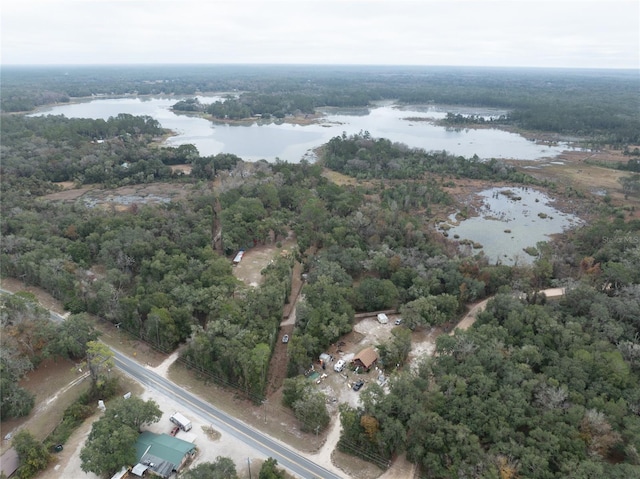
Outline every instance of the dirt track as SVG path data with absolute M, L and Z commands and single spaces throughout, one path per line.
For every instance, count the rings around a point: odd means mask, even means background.
M 267 397 L 272 396 L 283 384 L 287 371 L 287 344 L 282 343 L 281 338 L 286 334 L 292 337 L 295 321 L 295 305 L 302 286 L 301 272 L 302 268 L 300 264 L 295 263 L 292 275 L 292 288 L 288 303 L 284 307 L 282 320 L 275 348 L 270 361 L 268 377 L 268 384 L 266 393 Z M 287 254 L 296 246 L 294 237 L 292 234 L 283 242 L 282 247 L 278 247 L 274 244 L 259 246 L 246 250 L 241 262 L 234 267 L 234 275 L 248 286 L 255 287 L 259 286 L 263 279 L 261 272 L 273 259 L 277 254 Z
M 472 306 L 470 310 L 467 314 L 453 329 L 449 334 L 453 335 L 456 329 L 466 330 L 475 323 L 477 314 L 485 309 L 488 301 L 493 298 L 488 298 L 479 302 Z M 559 297 L 565 294 L 565 288 L 551 288 L 541 291 L 548 297 Z

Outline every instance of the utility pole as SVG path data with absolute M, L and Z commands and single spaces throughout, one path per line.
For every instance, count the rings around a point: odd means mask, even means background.
M 267 404 L 268 400 L 266 398 L 263 400 L 264 412 L 264 422 L 266 425 L 267 421 Z
M 247 457 L 247 461 L 249 473 L 249 479 L 251 479 L 251 474 L 250 463 L 250 459 L 251 458 Z

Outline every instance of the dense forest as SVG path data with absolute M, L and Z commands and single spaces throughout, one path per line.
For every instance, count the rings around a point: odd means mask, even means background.
M 640 223 L 606 216 L 556 242 L 538 246 L 534 264 L 512 267 L 496 263 L 446 238 L 432 228 L 435 212 L 455 203 L 445 187 L 462 178 L 534 186 L 553 186 L 494 159 L 487 162 L 409 148 L 368 134 L 335 137 L 321 148 L 318 163 L 247 162 L 229 153 L 202 157 L 194 146 L 164 147 L 158 141 L 165 133 L 152 118 L 119 115 L 106 121 L 2 114 L 0 275 L 44 288 L 72 312 L 71 320 L 55 326 L 29 298 L 2 297 L 1 418 L 28 415 L 34 400 L 16 382 L 47 355 L 82 358 L 96 333 L 86 326 L 85 312 L 100 316 L 166 353 L 183 344 L 182 357 L 190 366 L 259 403 L 265 396 L 267 372 L 296 260 L 302 264 L 306 279 L 289 348 L 287 400 L 292 407 L 305 392 L 295 380 L 325 348 L 353 329 L 355 312 L 399 310 L 407 321 L 390 342 L 379 347 L 383 364 L 400 364 L 406 357 L 407 331 L 452 324 L 470 302 L 493 296 L 473 329 L 438 338 L 436 355 L 393 375 L 388 390 L 372 384 L 362 391 L 362 407 L 341 406 L 342 450 L 383 465 L 402 452 L 420 467 L 422 477 L 570 478 L 635 477 L 640 467 Z M 355 105 L 386 98 L 495 106 L 511 110 L 503 121 L 555 132 L 588 135 L 588 140 L 632 145 L 640 131 L 629 74 L 615 71 L 606 80 L 592 72 L 507 71 L 502 79 L 479 69 L 475 78 L 467 72 L 405 70 L 385 81 L 391 72 L 377 69 L 357 71 L 301 68 L 284 83 L 278 69 L 220 68 L 214 76 L 205 66 L 180 77 L 173 69 L 69 69 L 69 75 L 48 75 L 37 69 L 3 72 L 3 110 L 14 111 L 84 95 L 173 93 L 190 95 L 203 91 L 243 92 L 228 105 L 250 107 L 241 114 L 284 115 L 328 105 Z M 139 184 L 156 184 L 180 189 L 185 195 L 156 204 L 132 203 L 124 209 L 78 201 L 53 201 L 46 195 L 60 191 L 62 181 L 108 188 Z M 283 241 L 293 232 L 299 246 L 266 267 L 261 288 L 246 287 L 234 278 L 230 259 L 238 249 Z M 535 292 L 551 285 L 565 285 L 569 291 L 561 301 L 549 301 Z M 326 416 L 306 417 L 300 412 L 303 431 L 328 424 Z M 328 180 L 325 168 L 353 177 L 358 181 L 343 185 Z M 175 164 L 190 164 L 190 176 L 171 170 Z M 593 116 L 576 106 L 588 100 Z M 184 109 L 198 109 L 197 102 L 185 101 Z M 567 106 L 559 116 L 554 105 Z
M 426 477 L 524 477 L 538 478 L 635 477 L 638 473 L 637 449 L 640 399 L 638 379 L 640 299 L 639 278 L 630 268 L 638 268 L 637 241 L 606 241 L 610 238 L 636 238 L 639 224 L 602 223 L 580 231 L 576 236 L 577 256 L 584 256 L 578 281 L 561 301 L 532 304 L 514 297 L 510 288 L 505 288 L 491 300 L 474 327 L 467 331 L 438 337 L 436 355 L 427 359 L 416 369 L 394 377 L 388 394 L 375 384 L 362 393 L 363 407 L 356 409 L 343 405 L 342 417 L 343 435 L 339 445 L 342 449 L 382 462 L 405 450 L 411 460 L 421 465 Z

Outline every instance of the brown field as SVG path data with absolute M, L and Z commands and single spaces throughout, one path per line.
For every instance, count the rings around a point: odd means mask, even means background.
M 163 182 L 128 186 L 112 189 L 105 189 L 98 185 L 86 185 L 76 189 L 70 182 L 59 183 L 65 189 L 42 197 L 51 201 L 74 201 L 83 200 L 86 204 L 106 208 L 111 207 L 118 211 L 123 211 L 137 204 L 156 204 L 162 201 L 185 199 L 191 190 L 191 186 L 178 183 Z M 176 168 L 180 167 L 184 169 L 189 167 L 179 164 Z
M 593 152 L 566 152 L 552 162 L 529 162 L 522 166 L 536 167 L 525 169 L 526 172 L 540 179 L 546 179 L 555 183 L 559 186 L 558 191 L 568 186 L 584 194 L 589 199 L 598 203 L 602 202 L 605 196 L 611 197 L 611 206 L 625 209 L 627 218 L 640 218 L 640 196 L 625 195 L 619 180 L 624 177 L 632 175 L 632 173 L 602 166 L 608 164 L 626 163 L 629 159 L 619 150 L 604 150 Z M 524 163 L 519 161 L 518 165 Z

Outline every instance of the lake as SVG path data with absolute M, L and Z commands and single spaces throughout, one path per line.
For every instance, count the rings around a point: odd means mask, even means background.
M 386 139 L 429 151 L 446 151 L 452 154 L 469 157 L 528 160 L 553 158 L 565 151 L 574 149 L 567 144 L 543 145 L 530 141 L 519 135 L 491 128 L 475 129 L 452 129 L 434 125 L 433 120 L 443 118 L 447 111 L 491 117 L 503 112 L 484 109 L 480 111 L 458 107 L 426 106 L 401 107 L 387 103 L 364 109 L 325 109 L 323 118 L 317 123 L 310 125 L 297 125 L 285 123 L 270 123 L 257 121 L 244 125 L 232 125 L 216 123 L 194 116 L 174 113 L 170 107 L 182 98 L 173 97 L 97 99 L 88 101 L 55 106 L 39 110 L 30 116 L 49 115 L 63 115 L 69 118 L 105 119 L 123 113 L 139 116 L 148 115 L 159 121 L 163 128 L 171 129 L 176 134 L 166 141 L 167 146 L 194 144 L 202 157 L 222 153 L 233 153 L 246 161 L 273 160 L 278 159 L 297 164 L 301 159 L 316 160 L 313 150 L 345 132 L 348 136 L 367 130 L 373 137 Z M 218 96 L 199 96 L 200 103 L 209 103 L 223 99 Z

